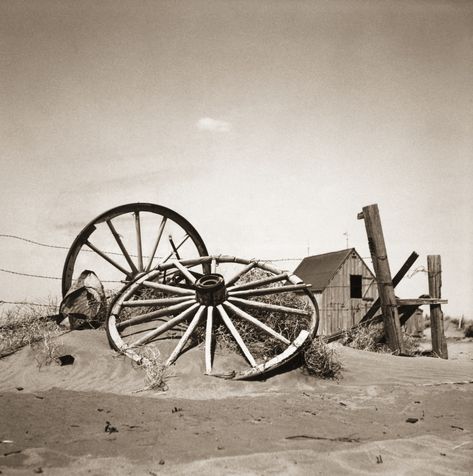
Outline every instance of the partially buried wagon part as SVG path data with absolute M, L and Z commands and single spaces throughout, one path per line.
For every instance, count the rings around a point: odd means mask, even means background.
M 280 270 L 265 262 L 226 256 L 209 256 L 201 237 L 189 222 L 172 210 L 158 205 L 137 203 L 121 206 L 104 213 L 87 225 L 75 240 L 66 260 L 63 277 L 63 290 L 67 291 L 75 275 L 83 270 L 83 264 L 79 264 L 81 256 L 101 264 L 112 269 L 120 278 L 111 281 L 122 286 L 114 291 L 114 298 L 107 317 L 106 328 L 109 341 L 113 348 L 139 363 L 149 359 L 149 355 L 159 355 L 165 365 L 170 366 L 183 354 L 194 348 L 201 351 L 202 364 L 206 374 L 238 379 L 249 378 L 264 374 L 292 360 L 316 334 L 319 321 L 319 312 L 316 300 L 306 285 L 297 276 Z M 143 254 L 144 217 L 153 219 L 154 224 L 147 228 L 150 253 Z M 92 264 L 86 266 L 93 269 L 100 278 L 103 274 Z M 119 251 L 110 252 L 110 240 Z M 123 224 L 127 222 L 132 231 L 124 231 Z M 100 248 L 95 241 L 100 239 L 103 243 Z
M 109 283 L 115 286 L 123 281 L 128 282 L 137 276 L 154 268 L 158 264 L 172 259 L 190 258 L 209 254 L 203 241 L 196 229 L 183 217 L 174 211 L 163 206 L 150 203 L 131 203 L 113 208 L 101 214 L 85 226 L 73 242 L 65 260 L 62 277 L 62 293 L 64 297 L 74 281 L 77 280 L 83 270 L 89 269 L 95 272 L 104 283 Z

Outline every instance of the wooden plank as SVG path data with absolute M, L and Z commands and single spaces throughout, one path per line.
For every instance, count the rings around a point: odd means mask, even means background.
M 211 374 L 212 368 L 212 340 L 213 318 L 213 313 L 214 307 L 210 305 L 207 309 L 207 316 L 205 336 L 205 366 L 207 375 Z
M 413 305 L 414 306 L 426 305 L 441 304 L 447 304 L 448 300 L 444 299 L 430 298 L 415 298 L 411 299 L 396 299 L 398 306 L 404 305 L 409 306 Z
M 232 286 L 227 288 L 228 292 L 233 291 L 255 288 L 264 285 L 269 284 L 288 279 L 289 275 L 287 273 L 283 273 L 278 275 L 274 275 L 269 277 L 256 280 L 246 283 L 239 285 Z
M 133 274 L 138 274 L 138 270 L 135 265 L 131 258 L 122 241 L 120 236 L 116 230 L 111 220 L 106 220 L 106 222 L 119 247 L 128 263 L 132 270 Z
M 390 349 L 394 352 L 399 354 L 403 354 L 405 350 L 402 335 L 394 288 L 392 280 L 378 206 L 377 204 L 366 206 L 362 211 L 368 238 L 368 242 L 375 272 L 383 317 L 384 329 Z
M 443 314 L 440 304 L 431 304 L 430 307 L 431 332 L 432 344 L 432 351 L 440 357 L 444 359 L 448 359 L 448 355 L 447 344 L 444 332 L 444 325 Z M 429 295 L 433 298 L 440 299 L 442 282 L 441 277 L 441 259 L 440 255 L 427 255 L 428 273 Z
M 104 259 L 124 274 L 129 278 L 131 278 L 132 274 L 103 252 L 90 242 L 87 240 L 85 243 L 86 247 L 87 246 Z
M 222 319 L 243 353 L 246 358 L 252 367 L 256 367 L 257 363 L 238 332 L 222 305 L 218 305 L 217 308 L 219 312 Z
M 142 245 L 141 228 L 141 224 L 139 211 L 135 211 L 137 212 L 134 212 L 135 221 L 136 237 L 137 253 L 138 257 L 138 267 L 140 272 L 144 271 L 143 262 Z
M 238 271 L 234 276 L 227 280 L 226 284 L 227 288 L 239 280 L 240 277 L 245 274 L 256 266 L 256 262 L 251 262 L 243 268 Z
M 223 306 L 229 310 L 234 312 L 238 316 L 250 322 L 278 340 L 288 345 L 291 344 L 289 340 L 268 326 L 236 306 L 228 301 L 223 303 Z
M 228 300 L 229 302 L 240 304 L 247 307 L 266 310 L 270 311 L 287 313 L 305 316 L 311 316 L 313 311 L 308 311 L 294 308 L 266 303 L 258 301 L 253 301 L 235 297 L 229 297 Z
M 404 277 L 417 259 L 419 256 L 414 250 L 393 278 L 392 281 L 394 287 L 396 287 Z M 361 322 L 369 321 L 377 313 L 381 306 L 379 297 L 373 304 L 366 314 L 362 318 L 360 321 Z
M 282 293 L 300 291 L 306 289 L 310 289 L 311 284 L 300 284 L 296 285 L 289 285 L 266 288 L 254 289 L 249 289 L 233 291 L 228 292 L 229 296 L 238 296 L 245 297 L 256 296 L 260 296 L 272 294 L 280 294 Z
M 166 365 L 171 365 L 177 359 L 192 333 L 193 333 L 199 322 L 202 314 L 205 309 L 205 306 L 201 306 L 194 317 L 186 330 L 179 341 L 176 347 L 167 360 Z
M 187 296 L 195 295 L 195 291 L 188 289 L 176 286 L 167 285 L 156 282 L 144 280 L 142 284 L 147 287 L 155 289 L 162 291 L 176 294 L 181 295 L 189 295 Z
M 178 261 L 177 260 L 173 262 L 177 269 L 182 273 L 186 280 L 192 284 L 196 283 L 196 278 L 191 274 L 189 270 Z
M 154 319 L 162 316 L 171 315 L 184 309 L 185 310 L 192 306 L 197 306 L 195 299 L 188 299 L 190 300 L 177 304 L 158 310 L 136 316 L 129 319 L 121 322 L 117 324 L 117 328 L 121 330 L 132 325 L 136 324 L 150 321 Z
M 158 231 L 157 236 L 152 249 L 148 263 L 146 267 L 146 271 L 150 270 L 160 241 L 167 221 L 167 217 L 163 217 L 160 225 Z
M 188 318 L 195 310 L 200 305 L 197 303 L 193 304 L 193 305 L 157 328 L 149 332 L 144 335 L 139 339 L 130 345 L 130 347 L 137 347 L 147 343 L 156 337 L 169 330 Z

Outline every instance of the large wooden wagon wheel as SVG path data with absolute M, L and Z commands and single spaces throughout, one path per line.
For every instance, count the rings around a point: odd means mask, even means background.
M 189 260 L 174 260 L 161 264 L 134 280 L 117 297 L 108 316 L 106 326 L 108 337 L 113 348 L 138 362 L 143 362 L 151 345 L 156 348 L 166 365 L 172 365 L 179 356 L 194 346 L 203 348 L 202 362 L 205 366 L 205 373 L 213 375 L 216 359 L 233 350 L 238 356 L 237 368 L 224 368 L 226 378 L 244 379 L 265 373 L 287 362 L 298 354 L 304 344 L 315 336 L 319 320 L 317 303 L 306 285 L 297 276 L 281 271 L 266 263 L 227 256 L 208 256 Z M 208 271 L 199 275 L 192 271 L 198 266 L 204 266 Z
M 88 269 L 94 271 L 104 283 L 116 283 L 120 286 L 153 269 L 160 263 L 165 263 L 172 259 L 193 258 L 208 254 L 205 244 L 195 228 L 183 217 L 169 208 L 149 203 L 130 203 L 106 211 L 86 225 L 74 241 L 67 255 L 62 276 L 62 292 L 64 296 L 83 270 Z

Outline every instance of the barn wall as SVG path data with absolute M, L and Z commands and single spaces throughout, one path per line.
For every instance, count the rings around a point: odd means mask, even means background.
M 378 295 L 376 283 L 373 276 L 366 265 L 355 252 L 347 258 L 323 292 L 319 299 L 319 303 L 321 319 L 319 330 L 319 334 L 328 335 L 343 329 L 347 329 L 358 323 L 363 316 L 371 306 Z M 350 299 L 350 275 L 362 275 L 362 299 Z

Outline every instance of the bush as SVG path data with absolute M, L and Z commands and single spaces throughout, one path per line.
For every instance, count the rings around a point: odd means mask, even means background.
M 339 379 L 343 368 L 342 364 L 337 355 L 334 349 L 327 345 L 323 338 L 317 338 L 312 340 L 309 346 L 305 350 L 303 355 L 304 359 L 304 363 L 303 370 L 310 375 L 325 379 Z
M 472 338 L 473 336 L 473 322 L 469 322 L 469 323 L 465 325 L 464 330 L 464 336 L 467 338 Z

